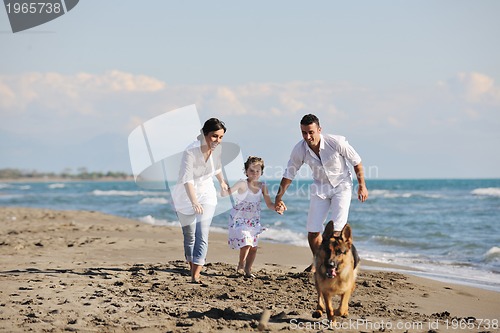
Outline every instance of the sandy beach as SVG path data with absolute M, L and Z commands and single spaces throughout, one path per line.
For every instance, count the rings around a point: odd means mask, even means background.
M 337 319 L 336 327 L 331 327 L 325 318 L 313 319 L 311 315 L 315 307 L 316 293 L 311 274 L 302 272 L 312 261 L 308 248 L 261 242 L 255 265 L 255 278 L 247 279 L 236 274 L 237 252 L 228 248 L 225 234 L 211 233 L 207 264 L 202 274 L 204 285 L 191 285 L 187 266 L 183 259 L 181 228 L 153 226 L 118 217 L 95 212 L 53 210 L 4 207 L 0 209 L 0 332 L 247 332 L 258 331 L 258 323 L 264 310 L 269 310 L 271 315 L 266 331 L 320 331 L 333 329 L 343 332 L 498 332 L 500 313 L 500 294 L 491 291 L 425 279 L 392 271 L 363 268 L 381 265 L 363 260 L 355 292 L 350 302 L 350 316 Z

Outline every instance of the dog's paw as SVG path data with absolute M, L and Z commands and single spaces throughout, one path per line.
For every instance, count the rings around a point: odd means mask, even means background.
M 335 311 L 335 315 L 338 316 L 344 317 L 345 318 L 349 316 L 349 314 L 348 310 L 342 311 L 340 309 L 336 309 Z
M 316 319 L 317 319 L 322 317 L 322 311 L 318 310 L 317 310 L 313 312 L 312 317 Z

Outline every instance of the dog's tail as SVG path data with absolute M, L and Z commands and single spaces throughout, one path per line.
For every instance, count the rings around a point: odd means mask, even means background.
M 356 248 L 353 243 L 351 249 L 354 260 L 354 268 L 358 268 L 357 267 L 360 261 L 360 257 L 359 256 Z

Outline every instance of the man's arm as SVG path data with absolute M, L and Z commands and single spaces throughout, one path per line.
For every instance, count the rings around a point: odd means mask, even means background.
M 361 162 L 355 166 L 354 167 L 354 171 L 355 171 L 358 183 L 358 199 L 362 202 L 366 201 L 368 197 L 368 191 L 366 187 L 364 176 L 364 170 Z
M 276 193 L 275 202 L 275 209 L 279 214 L 283 214 L 283 211 L 287 209 L 286 206 L 282 200 L 282 198 L 288 188 L 292 182 L 292 180 L 287 178 L 283 177 L 280 183 L 279 189 L 277 195 Z

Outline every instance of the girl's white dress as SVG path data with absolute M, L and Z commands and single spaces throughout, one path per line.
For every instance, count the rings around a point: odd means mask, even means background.
M 245 246 L 249 245 L 253 247 L 257 246 L 258 242 L 258 235 L 267 229 L 263 228 L 260 222 L 261 210 L 262 189 L 255 193 L 248 189 L 243 194 L 235 193 L 233 196 L 235 203 L 230 212 L 229 221 L 229 234 L 228 243 L 231 249 L 239 249 Z

